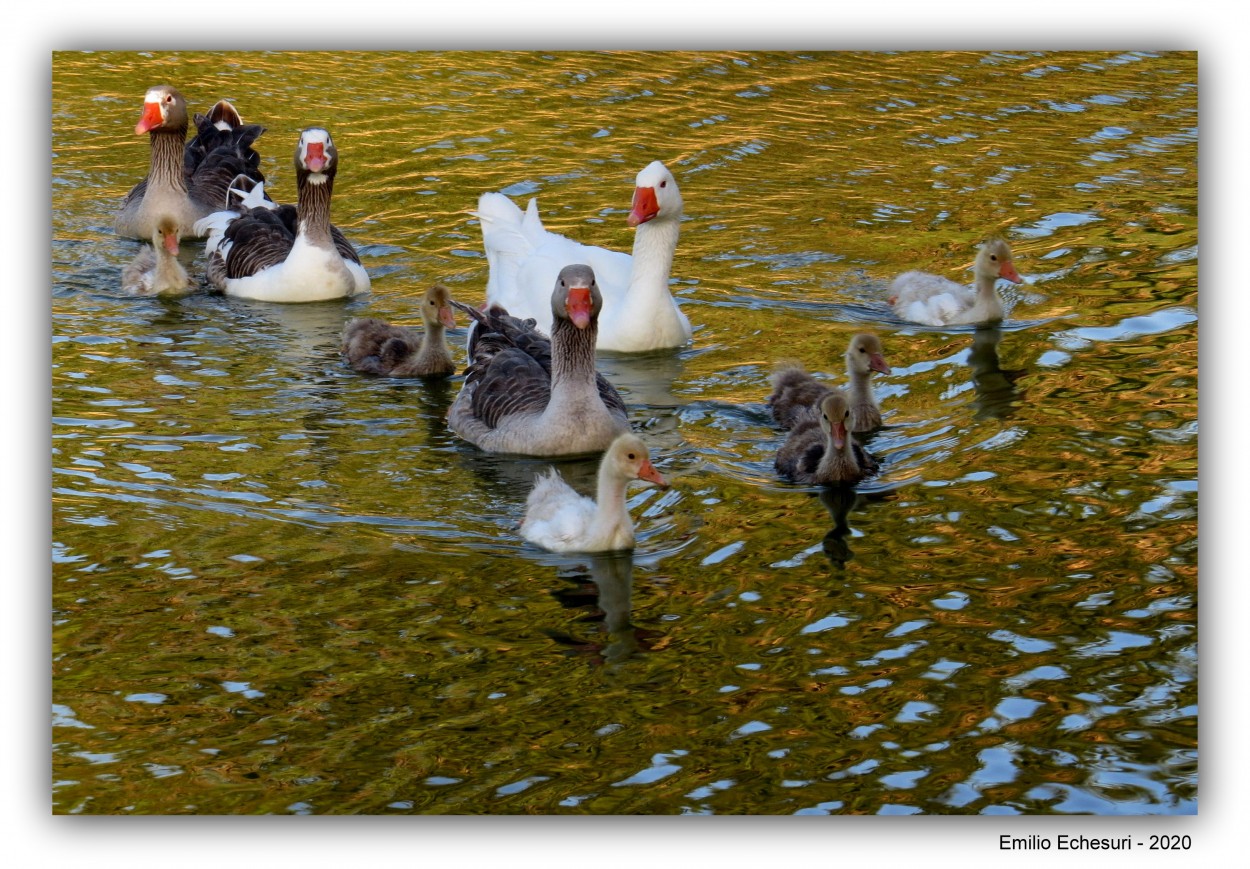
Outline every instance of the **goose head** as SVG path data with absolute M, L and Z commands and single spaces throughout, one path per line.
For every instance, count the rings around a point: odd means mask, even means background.
M 680 219 L 682 212 L 683 203 L 674 175 L 659 161 L 654 161 L 641 170 L 636 177 L 636 186 L 631 210 L 626 222 L 631 226 L 637 226 L 657 218 Z
M 578 329 L 585 329 L 596 320 L 602 307 L 602 297 L 591 268 L 583 263 L 564 266 L 558 276 L 551 300 L 554 318 L 570 320 Z
M 161 85 L 149 89 L 145 95 L 142 116 L 135 128 L 135 134 L 142 134 L 156 130 L 171 129 L 169 130 L 185 129 L 187 125 L 186 103 L 184 98 L 174 87 L 167 85 Z
M 449 289 L 441 284 L 435 284 L 425 293 L 421 309 L 421 315 L 427 330 L 435 322 L 441 323 L 445 328 L 455 328 L 455 323 L 451 303 L 451 297 Z
M 1022 283 L 1022 279 L 1014 267 L 1010 248 L 1004 240 L 995 238 L 988 241 L 981 247 L 976 258 L 974 270 L 978 280 L 987 280 L 991 283 L 1001 277 L 1015 283 Z
M 856 373 L 865 375 L 872 371 L 888 374 L 892 371 L 884 358 L 882 341 L 873 333 L 862 333 L 854 336 L 846 353 L 846 358 L 848 370 Z
M 171 255 L 176 257 L 179 251 L 180 233 L 177 220 L 172 217 L 167 216 L 160 219 L 152 238 L 154 249 L 158 245 Z
M 295 166 L 298 177 L 303 177 L 313 184 L 323 183 L 327 178 L 332 178 L 337 168 L 337 151 L 327 130 L 319 127 L 309 127 L 302 132 L 295 153 Z
M 641 438 L 630 432 L 617 437 L 608 448 L 602 462 L 616 476 L 627 481 L 637 479 L 653 483 L 663 488 L 667 488 L 668 484 L 661 474 L 655 469 L 650 460 L 648 451 Z
M 825 396 L 820 403 L 819 408 L 821 416 L 819 423 L 822 429 L 832 440 L 835 448 L 840 450 L 844 448 L 848 437 L 847 430 L 850 413 L 849 406 L 844 395 L 839 391 L 834 391 Z

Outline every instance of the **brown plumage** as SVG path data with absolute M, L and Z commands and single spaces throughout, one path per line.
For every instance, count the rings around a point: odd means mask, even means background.
M 844 390 L 850 409 L 850 430 L 854 432 L 871 431 L 881 425 L 881 412 L 872 390 L 870 378 L 872 371 L 890 373 L 889 365 L 885 361 L 882 343 L 876 335 L 862 332 L 852 338 L 845 355 L 848 382 Z M 772 376 L 773 392 L 767 400 L 774 419 L 783 428 L 792 429 L 799 418 L 805 415 L 806 409 L 814 406 L 835 388 L 818 381 L 797 363 L 784 363 Z
M 879 467 L 878 461 L 858 444 L 847 429 L 851 411 L 845 397 L 839 390 L 832 390 L 823 397 L 818 406 L 804 408 L 794 414 L 794 426 L 775 457 L 775 469 L 781 476 L 799 483 L 814 485 L 830 485 L 855 483 L 875 473 Z
M 388 324 L 375 318 L 354 319 L 344 327 L 341 352 L 347 363 L 357 372 L 392 377 L 448 377 L 455 373 L 455 365 L 446 342 L 445 329 L 455 326 L 450 291 L 441 284 L 436 284 L 425 293 L 420 309 L 424 330 L 420 336 L 411 329 Z

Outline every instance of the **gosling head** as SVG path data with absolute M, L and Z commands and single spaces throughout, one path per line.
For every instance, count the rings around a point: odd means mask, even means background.
M 447 328 L 455 328 L 455 321 L 451 303 L 451 294 L 447 287 L 441 284 L 434 284 L 424 295 L 421 310 L 422 317 L 427 327 L 436 322 Z
M 1004 240 L 995 238 L 986 242 L 978 252 L 974 268 L 977 276 L 995 280 L 1003 278 L 1015 283 L 1022 283 L 1022 279 L 1015 268 L 1010 248 Z
M 668 486 L 667 482 L 651 463 L 647 447 L 637 435 L 626 433 L 617 437 L 609 447 L 605 459 L 620 477 L 627 480 L 638 479 L 653 483 L 663 488 Z
M 824 397 L 819 406 L 821 428 L 832 440 L 835 448 L 840 450 L 844 448 L 847 442 L 850 411 L 849 406 L 843 394 L 839 391 L 834 391 Z
M 892 372 L 884 357 L 882 341 L 875 334 L 869 333 L 861 333 L 853 337 L 846 353 L 847 370 L 862 374 L 867 374 L 872 371 L 888 374 Z

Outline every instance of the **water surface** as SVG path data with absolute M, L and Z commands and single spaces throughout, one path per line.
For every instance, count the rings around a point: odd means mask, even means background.
M 59 813 L 1194 813 L 1197 805 L 1197 66 L 1194 54 L 1114 53 L 767 54 L 746 52 L 574 54 L 455 52 L 330 54 L 63 53 L 53 56 L 52 201 L 53 810 Z M 538 200 L 547 227 L 586 242 L 627 250 L 633 174 L 654 158 L 674 170 L 687 206 L 672 288 L 697 330 L 690 349 L 652 356 L 601 358 L 672 488 L 630 490 L 640 541 L 633 555 L 553 557 L 515 534 L 532 477 L 550 463 L 482 455 L 447 431 L 443 416 L 459 387 L 356 376 L 336 358 L 343 321 L 364 314 L 411 323 L 428 284 L 443 280 L 464 302 L 480 303 L 488 272 L 472 207 L 487 189 Z M 174 82 L 198 111 L 223 97 L 269 130 L 257 145 L 276 197 L 294 198 L 291 152 L 304 125 L 327 125 L 342 156 L 332 211 L 375 280 L 367 299 L 286 307 L 197 294 L 175 301 L 121 297 L 118 276 L 138 245 L 111 234 L 112 209 L 146 168 L 147 144 L 132 133 L 146 87 Z M 777 481 L 771 459 L 781 439 L 764 406 L 772 365 L 793 357 L 836 382 L 849 337 L 868 328 L 882 336 L 893 373 L 876 379 L 887 426 L 870 439 L 884 471 L 856 491 L 819 491 Z M 917 327 L 896 320 L 882 301 L 889 278 L 912 267 L 966 278 L 977 241 L 994 232 L 1010 240 L 1026 284 L 1004 291 L 1010 312 L 999 329 Z M 560 470 L 589 488 L 594 461 L 571 461 Z M 188 268 L 201 274 L 202 255 L 185 245 Z

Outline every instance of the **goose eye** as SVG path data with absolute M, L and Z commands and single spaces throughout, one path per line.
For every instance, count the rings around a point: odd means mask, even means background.
M 660 187 L 662 188 L 666 188 L 667 184 L 667 183 L 666 179 L 660 183 Z
M 859 349 L 859 352 L 863 353 L 867 351 L 866 350 L 863 346 L 857 349 Z
M 998 257 L 997 256 L 992 254 L 990 258 L 993 261 L 997 261 Z
M 636 457 L 634 453 L 629 453 L 628 455 L 628 459 L 631 460 L 635 460 Z

